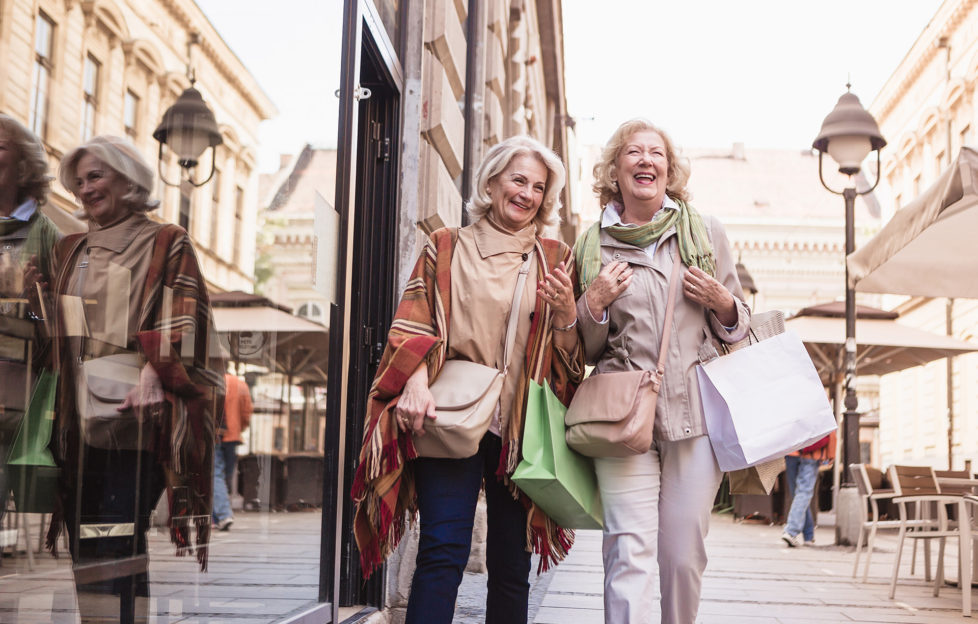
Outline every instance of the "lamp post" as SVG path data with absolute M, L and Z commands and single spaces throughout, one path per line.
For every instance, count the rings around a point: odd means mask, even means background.
M 851 93 L 847 83 L 847 92 L 840 97 L 835 107 L 824 120 L 819 134 L 813 143 L 813 148 L 819 151 L 819 178 L 822 185 L 832 193 L 843 196 L 845 201 L 845 252 L 847 256 L 854 251 L 854 213 L 855 197 L 873 192 L 880 180 L 880 151 L 886 144 L 872 115 L 863 108 L 857 96 Z M 851 534 L 844 512 L 855 510 L 851 522 L 858 518 L 858 499 L 855 495 L 853 478 L 848 469 L 849 464 L 860 462 L 859 443 L 859 418 L 855 388 L 856 358 L 855 323 L 855 295 L 846 265 L 845 317 L 846 323 L 844 398 L 842 489 L 839 493 L 837 515 L 837 542 L 849 544 Z M 872 150 L 877 152 L 876 180 L 870 189 L 857 192 L 852 176 L 861 170 L 861 164 Z M 848 176 L 851 185 L 840 192 L 825 184 L 822 169 L 823 157 L 826 151 L 838 165 L 839 172 Z M 842 506 L 851 507 L 843 511 Z

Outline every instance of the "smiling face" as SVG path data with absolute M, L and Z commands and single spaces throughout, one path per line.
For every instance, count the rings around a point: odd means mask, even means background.
M 632 134 L 625 142 L 616 160 L 612 175 L 612 179 L 617 181 L 626 209 L 631 205 L 645 205 L 652 208 L 653 212 L 661 207 L 665 197 L 668 180 L 668 161 L 665 143 L 659 133 L 651 130 L 642 130 Z
M 512 158 L 505 169 L 489 181 L 488 188 L 491 201 L 491 214 L 496 223 L 510 232 L 517 232 L 528 226 L 537 215 L 545 195 L 548 176 L 548 170 L 545 164 L 535 156 L 523 154 Z
M 90 153 L 86 152 L 79 158 L 75 172 L 77 189 L 76 193 L 89 217 L 97 224 L 102 227 L 112 224 L 128 215 L 132 211 L 122 198 L 130 191 L 128 181 Z

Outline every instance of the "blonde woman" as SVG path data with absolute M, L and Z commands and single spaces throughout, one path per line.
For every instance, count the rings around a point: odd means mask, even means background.
M 520 136 L 503 141 L 489 150 L 476 175 L 475 192 L 469 207 L 472 225 L 435 231 L 426 243 L 398 309 L 370 395 L 368 420 L 353 493 L 356 504 L 355 532 L 366 575 L 398 544 L 406 512 L 420 512 L 420 537 L 417 562 L 406 618 L 407 623 L 451 623 L 457 592 L 469 554 L 477 497 L 484 482 L 488 519 L 487 553 L 488 581 L 486 623 L 526 623 L 531 549 L 539 552 L 546 565 L 562 559 L 573 535 L 559 528 L 517 491 L 508 478 L 518 465 L 528 382 L 549 383 L 565 402 L 583 373 L 579 354 L 571 252 L 562 242 L 540 237 L 544 228 L 558 223 L 559 195 L 565 180 L 564 166 L 550 150 L 531 138 Z M 429 388 L 447 359 L 462 359 L 502 369 L 503 343 L 519 269 L 526 259 L 533 259 L 520 306 L 514 347 L 496 414 L 475 455 L 464 459 L 415 458 L 413 436 L 424 436 L 425 421 L 434 416 L 434 401 Z
M 586 363 L 595 365 L 595 374 L 656 368 L 673 264 L 681 261 L 681 297 L 677 296 L 663 382 L 656 409 L 653 447 L 647 453 L 620 458 L 595 458 L 595 467 L 604 508 L 603 556 L 605 621 L 611 624 L 647 622 L 652 618 L 655 582 L 658 575 L 662 624 L 693 624 L 698 609 L 702 574 L 707 560 L 704 545 L 712 504 L 722 476 L 706 433 L 695 370 L 700 346 L 710 333 L 726 342 L 736 342 L 747 335 L 750 313 L 744 301 L 726 236 L 719 221 L 692 208 L 686 184 L 690 173 L 666 133 L 646 120 L 632 120 L 621 125 L 610 138 L 594 168 L 594 188 L 604 208 L 600 219 L 574 245 L 578 271 L 578 316 Z

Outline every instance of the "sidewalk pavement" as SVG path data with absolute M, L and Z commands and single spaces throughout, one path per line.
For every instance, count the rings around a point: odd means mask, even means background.
M 906 544 L 895 599 L 889 600 L 889 583 L 897 542 L 893 530 L 878 534 L 867 583 L 853 579 L 854 548 L 834 546 L 834 527 L 816 528 L 816 547 L 789 548 L 780 538 L 784 527 L 735 520 L 729 515 L 714 515 L 706 545 L 710 559 L 705 573 L 698 624 L 830 624 L 855 622 L 896 624 L 909 623 L 932 624 L 972 622 L 961 616 L 961 590 L 953 586 L 942 587 L 939 598 L 932 595 L 932 583 L 925 582 L 922 570 L 923 548 L 919 549 L 916 575 L 910 575 L 911 543 Z M 601 534 L 597 531 L 579 531 L 571 555 L 554 570 L 540 577 L 531 576 L 530 621 L 539 624 L 603 624 Z M 467 574 L 461 589 L 455 623 L 477 622 L 484 607 L 485 575 Z M 947 577 L 957 578 L 957 540 L 948 540 L 945 564 Z M 657 608 L 648 622 L 659 623 Z M 936 544 L 932 556 L 936 562 Z

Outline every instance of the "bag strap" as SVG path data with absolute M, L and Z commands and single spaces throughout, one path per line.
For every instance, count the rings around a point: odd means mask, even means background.
M 657 364 L 657 371 L 660 376 L 664 375 L 665 369 L 666 353 L 670 337 L 677 290 L 678 286 L 681 261 L 676 254 L 673 254 L 673 270 L 670 279 L 670 289 L 668 297 L 666 313 L 663 325 L 662 340 L 660 344 L 659 356 Z
M 512 306 L 509 317 L 505 341 L 503 374 L 507 373 L 510 358 L 515 342 L 519 313 L 519 309 L 527 276 L 529 272 L 532 254 L 526 254 L 525 259 L 520 268 L 513 299 Z

